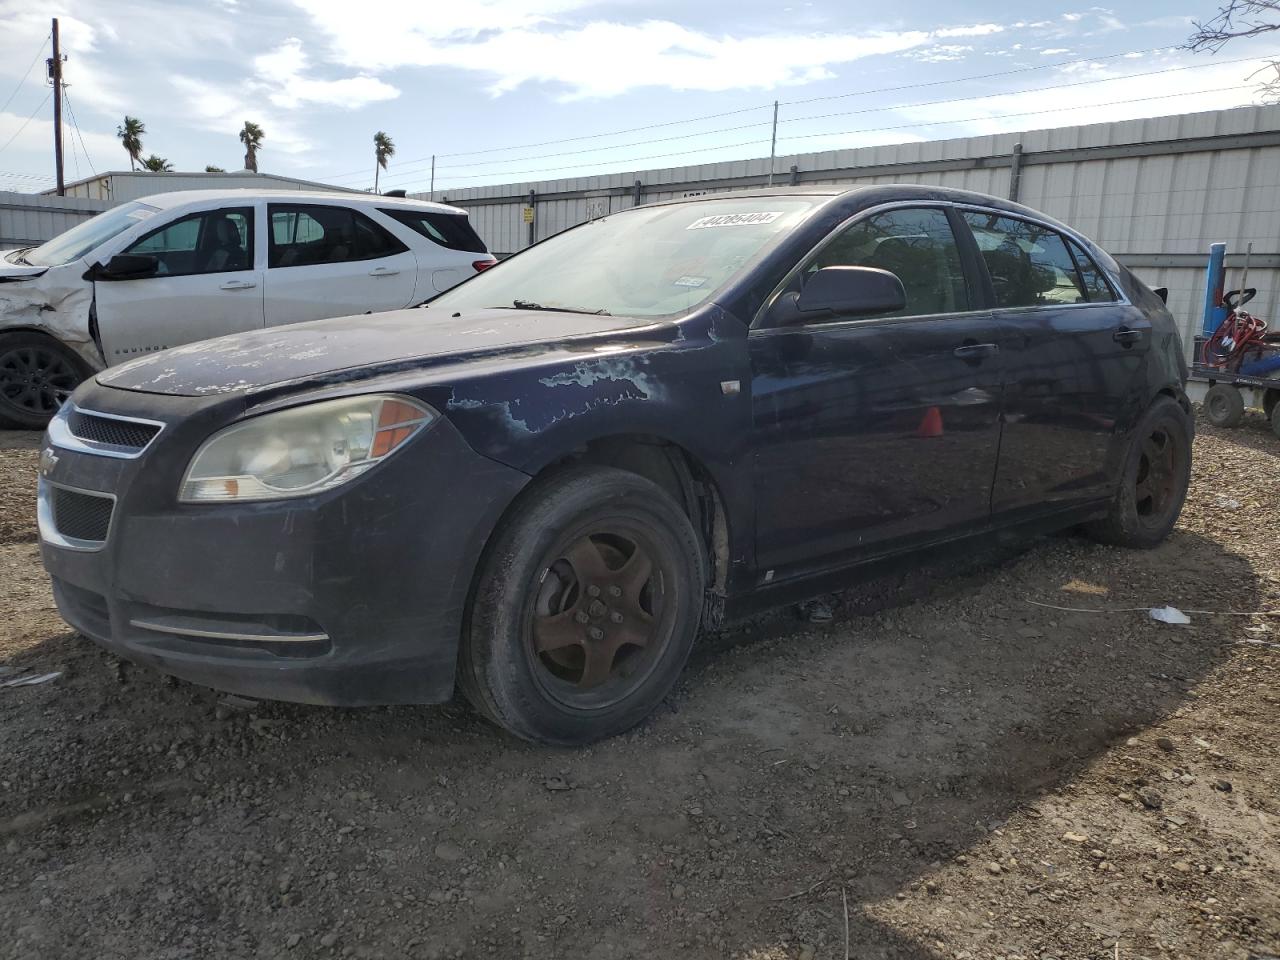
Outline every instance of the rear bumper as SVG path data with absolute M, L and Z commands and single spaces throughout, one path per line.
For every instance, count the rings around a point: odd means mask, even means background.
M 57 461 L 41 478 L 42 555 L 62 617 L 84 635 L 122 657 L 199 684 L 258 698 L 345 706 L 446 701 L 452 694 L 457 650 L 470 583 L 486 537 L 528 476 L 479 456 L 443 418 L 382 464 L 350 483 L 317 497 L 269 503 L 191 505 L 175 501 L 180 477 L 205 428 L 185 438 L 185 421 L 175 420 L 140 457 L 129 461 L 58 448 Z M 48 505 L 56 488 L 113 495 L 116 500 L 105 539 L 98 545 L 58 537 Z M 169 399 L 94 387 L 93 406 L 167 419 Z

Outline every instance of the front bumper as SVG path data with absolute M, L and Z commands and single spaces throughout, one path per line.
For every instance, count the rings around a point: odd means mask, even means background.
M 71 627 L 121 656 L 193 682 L 257 698 L 340 705 L 441 702 L 452 696 L 456 658 L 468 591 L 485 539 L 528 476 L 476 454 L 447 420 L 441 419 L 380 465 L 350 483 L 312 498 L 247 504 L 181 504 L 176 499 L 181 475 L 200 441 L 237 415 L 225 400 L 146 395 L 90 384 L 72 397 L 77 406 L 166 424 L 141 454 L 132 458 L 54 447 L 54 458 L 43 457 L 40 483 L 41 551 L 59 609 Z M 72 537 L 58 531 L 58 499 L 91 504 L 88 513 L 75 513 Z M 92 516 L 94 496 L 115 498 L 105 522 Z

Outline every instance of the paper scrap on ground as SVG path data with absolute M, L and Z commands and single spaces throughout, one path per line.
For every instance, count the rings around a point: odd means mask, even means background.
M 1176 608 L 1171 606 L 1166 606 L 1161 608 L 1150 608 L 1149 613 L 1151 619 L 1164 623 L 1181 625 L 1191 623 L 1190 618 L 1182 612 Z

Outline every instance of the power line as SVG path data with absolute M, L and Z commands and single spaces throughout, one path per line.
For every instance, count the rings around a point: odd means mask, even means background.
M 1227 87 L 1183 92 L 1138 98 L 995 115 L 990 115 L 938 121 L 921 121 L 907 124 L 810 134 L 796 135 L 779 139 L 779 141 L 842 136 L 863 133 L 880 132 L 995 120 L 1012 119 L 1021 117 L 1122 105 L 1237 90 L 1252 89 L 1252 85 L 1238 85 Z M 532 170 L 494 172 L 459 176 L 452 180 L 480 179 L 496 176 L 523 176 L 595 165 L 599 163 L 612 164 L 627 164 L 681 154 L 675 153 L 630 158 L 625 160 L 591 162 Z M 767 140 L 758 140 L 740 144 L 731 144 L 720 147 L 695 149 L 683 153 L 702 152 L 712 149 L 727 149 L 770 142 Z
M 858 110 L 781 119 L 778 123 L 791 123 L 848 116 L 990 99 L 1142 78 L 1230 64 L 1255 61 L 1266 57 L 1251 56 L 1233 59 L 1192 64 L 1112 77 L 1098 78 L 1048 86 L 909 103 L 865 108 Z M 484 161 L 436 167 L 447 171 L 496 164 L 502 164 L 577 155 L 605 150 L 648 145 L 746 129 L 770 126 L 770 121 L 720 128 L 702 133 L 684 134 L 617 145 L 543 154 L 505 160 Z M 401 181 L 407 177 L 420 175 L 418 171 L 402 173 L 398 172 L 387 177 L 388 181 Z M 685 152 L 720 149 L 716 145 Z M 494 170 L 492 175 L 503 175 L 506 171 Z
M 1088 63 L 1096 63 L 1160 52 L 1169 49 L 1165 46 L 1088 58 L 1077 58 L 957 78 L 868 89 L 833 95 L 779 102 L 782 106 L 798 105 L 807 103 L 969 82 Z M 773 104 L 769 103 L 725 112 L 616 130 L 610 132 L 472 151 L 437 154 L 437 158 L 472 156 L 543 146 L 578 142 L 734 115 L 771 108 Z M 368 175 L 362 170 L 327 176 L 323 179 L 332 180 Z M 430 156 L 403 161 L 396 165 L 401 169 L 414 164 L 430 162 Z M 614 145 L 616 147 L 633 146 L 654 141 Z M 750 124 L 725 129 L 732 130 L 765 124 Z M 724 132 L 719 129 L 706 133 Z M 688 137 L 707 134 L 682 135 Z M 1254 56 L 1243 60 L 1259 59 Z M 1213 61 L 1218 65 L 1224 61 Z
M 47 34 L 37 50 L 36 56 L 22 76 L 17 85 L 5 101 L 3 106 L 0 106 L 0 114 L 5 111 L 16 95 L 26 82 L 35 66 L 39 61 L 50 38 Z
M 75 116 L 73 107 L 69 99 L 66 84 L 63 87 L 63 96 L 71 118 L 72 124 L 80 143 L 81 150 L 85 156 L 88 165 L 92 173 L 96 178 L 96 171 L 83 140 L 82 134 Z
M 783 102 L 783 105 L 795 105 L 864 95 L 871 93 L 896 92 L 907 89 L 915 89 L 943 85 L 953 82 L 964 82 L 1002 77 L 1040 70 L 1089 63 L 1102 62 L 1123 58 L 1131 58 L 1171 49 L 1167 47 L 1156 47 L 1143 50 L 1125 52 L 1090 58 L 1083 58 L 1040 64 L 951 80 L 938 80 L 878 89 L 870 91 L 859 91 Z
M 50 90 L 44 99 L 36 109 L 23 123 L 4 145 L 0 147 L 0 152 L 3 152 L 7 147 L 13 143 L 26 127 L 43 108 L 48 102 L 52 95 L 52 90 Z

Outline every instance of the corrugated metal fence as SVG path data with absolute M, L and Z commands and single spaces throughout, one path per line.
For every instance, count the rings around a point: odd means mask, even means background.
M 1228 243 L 1228 267 L 1239 268 L 1247 242 L 1254 242 L 1248 285 L 1260 288 L 1252 308 L 1259 316 L 1274 317 L 1280 291 L 1280 106 L 1266 106 L 1009 134 L 787 156 L 775 161 L 774 184 L 835 184 L 926 183 L 1012 197 L 1067 222 L 1101 244 L 1153 286 L 1170 288 L 1170 306 L 1188 333 L 1198 322 L 1204 293 L 1204 269 L 1210 242 Z M 494 252 L 508 253 L 581 222 L 642 203 L 763 186 L 769 180 L 769 160 L 763 159 L 441 192 L 438 198 L 468 209 L 478 231 Z M 533 205 L 534 224 L 524 223 L 524 208 Z
M 61 197 L 0 191 L 0 250 L 13 249 L 42 243 L 112 206 L 111 202 L 75 197 Z

